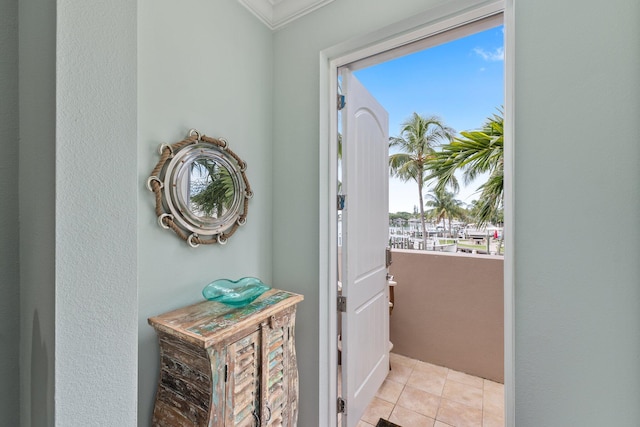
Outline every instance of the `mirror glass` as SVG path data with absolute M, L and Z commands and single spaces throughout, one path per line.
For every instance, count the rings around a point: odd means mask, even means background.
M 226 167 L 210 157 L 204 156 L 199 156 L 191 164 L 189 177 L 187 182 L 185 194 L 183 195 L 191 213 L 195 217 L 203 220 L 218 219 L 223 217 L 229 210 L 233 204 L 236 193 L 231 173 Z
M 227 151 L 207 143 L 197 143 L 183 148 L 174 155 L 166 169 L 164 186 L 168 208 L 177 223 L 188 230 L 199 235 L 219 235 L 232 227 L 243 212 L 243 204 L 246 194 L 246 187 L 240 166 L 235 158 L 229 155 Z

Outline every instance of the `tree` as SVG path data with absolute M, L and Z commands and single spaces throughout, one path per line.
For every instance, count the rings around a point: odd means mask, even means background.
M 451 220 L 455 218 L 464 219 L 466 212 L 462 206 L 462 202 L 460 200 L 456 199 L 454 194 L 450 192 L 442 190 L 432 190 L 427 195 L 428 199 L 425 205 L 430 208 L 428 211 L 428 217 L 436 221 L 436 223 L 441 221 L 448 222 L 448 228 L 449 236 L 451 236 Z
M 395 213 L 389 213 L 389 220 L 392 221 L 398 219 L 404 220 L 405 222 L 409 220 L 411 218 L 411 214 L 407 212 L 397 212 Z
M 232 205 L 235 195 L 235 189 L 232 177 L 227 168 L 210 159 L 200 159 L 192 163 L 192 169 L 190 189 L 191 190 L 190 199 L 194 212 L 200 212 L 205 216 L 219 218 Z
M 467 217 L 472 218 L 478 218 L 481 211 L 482 205 L 478 200 L 473 200 L 467 207 L 466 211 Z M 504 223 L 504 208 L 502 207 L 497 210 L 496 214 L 489 219 L 488 223 L 496 225 L 500 225 Z M 475 220 L 471 222 L 478 222 Z
M 398 152 L 389 156 L 390 175 L 405 181 L 413 180 L 418 184 L 419 202 L 419 210 L 423 236 L 427 238 L 424 213 L 423 188 L 428 170 L 428 161 L 435 155 L 435 148 L 440 142 L 451 141 L 455 131 L 449 127 L 437 116 L 424 117 L 414 112 L 412 116 L 401 125 L 401 131 L 399 137 L 390 137 L 389 148 L 398 148 Z
M 472 182 L 478 175 L 489 172 L 489 179 L 478 188 L 480 195 L 477 207 L 476 221 L 480 227 L 489 223 L 498 216 L 503 205 L 504 149 L 503 126 L 502 110 L 490 117 L 480 130 L 461 132 L 461 136 L 454 139 L 451 143 L 441 146 L 441 150 L 431 157 L 428 165 L 432 172 L 426 179 L 437 179 L 435 188 L 438 192 L 450 187 L 456 193 L 460 187 L 454 173 L 459 170 L 464 171 L 463 176 L 465 184 Z

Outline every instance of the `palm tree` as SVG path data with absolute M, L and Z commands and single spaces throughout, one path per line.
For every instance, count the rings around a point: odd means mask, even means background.
M 432 190 L 427 195 L 428 199 L 425 204 L 428 208 L 428 218 L 435 220 L 437 224 L 441 221 L 448 222 L 448 228 L 449 236 L 451 236 L 451 220 L 455 218 L 464 219 L 466 211 L 462 206 L 462 202 L 460 200 L 456 199 L 454 193 L 442 190 Z
M 474 199 L 467 205 L 466 212 L 467 217 L 475 219 L 471 222 L 478 223 L 476 218 L 480 218 L 480 214 L 483 204 L 477 200 Z M 504 208 L 502 207 L 498 209 L 495 215 L 489 219 L 488 223 L 499 225 L 504 223 Z
M 231 174 L 227 168 L 210 159 L 201 159 L 192 163 L 192 177 L 197 177 L 191 182 L 190 191 L 190 199 L 194 212 L 200 212 L 205 216 L 219 218 L 232 205 L 235 195 L 235 189 L 233 180 Z
M 450 141 L 455 133 L 453 129 L 445 125 L 443 121 L 437 116 L 424 117 L 414 112 L 412 116 L 401 125 L 400 137 L 390 137 L 389 148 L 398 148 L 400 152 L 389 155 L 390 176 L 399 178 L 404 181 L 414 180 L 418 185 L 420 217 L 423 235 L 426 239 L 426 231 L 424 214 L 423 187 L 428 169 L 428 161 L 435 155 L 435 147 L 442 141 Z
M 464 170 L 463 177 L 465 184 L 472 182 L 478 175 L 489 172 L 489 179 L 478 188 L 480 196 L 476 221 L 480 226 L 485 225 L 498 215 L 503 203 L 504 150 L 503 123 L 502 111 L 499 109 L 499 113 L 489 117 L 480 130 L 461 132 L 461 137 L 457 137 L 449 144 L 443 145 L 438 153 L 430 159 L 429 166 L 432 172 L 426 179 L 437 179 L 436 190 L 442 191 L 446 188 L 451 188 L 455 193 L 460 188 L 454 173 L 459 170 Z

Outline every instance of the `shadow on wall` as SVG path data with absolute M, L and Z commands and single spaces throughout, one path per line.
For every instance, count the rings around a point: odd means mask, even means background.
M 153 351 L 138 351 L 138 366 L 145 366 L 145 370 L 139 369 L 138 376 L 138 397 L 139 401 L 138 414 L 138 426 L 145 427 L 149 425 L 152 419 L 160 372 L 159 344 L 157 335 L 153 332 L 153 328 L 145 321 L 140 323 L 139 330 L 146 330 L 152 334 L 138 333 L 138 348 L 148 350 L 153 349 Z M 150 393 L 142 393 L 139 391 L 149 389 Z
M 30 387 L 31 393 L 31 402 L 30 406 L 31 410 L 31 426 L 36 427 L 47 427 L 52 425 L 53 417 L 51 413 L 51 408 L 47 397 L 47 393 L 50 387 L 48 368 L 48 353 L 46 345 L 42 338 L 38 313 L 36 309 L 33 319 L 33 327 L 31 353 L 31 383 Z M 44 386 L 42 385 L 44 380 Z

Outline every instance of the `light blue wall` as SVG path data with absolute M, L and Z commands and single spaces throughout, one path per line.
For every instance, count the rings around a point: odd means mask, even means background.
M 20 290 L 20 378 L 19 389 L 21 426 L 52 425 L 54 421 L 55 279 L 55 225 L 56 215 L 55 192 L 56 100 L 55 96 L 56 82 L 56 2 L 37 0 L 30 2 L 19 2 L 19 142 Z
M 516 5 L 516 178 L 516 248 L 516 425 L 526 427 L 572 425 L 589 426 L 612 425 L 637 426 L 640 422 L 640 308 L 639 233 L 640 195 L 638 188 L 640 170 L 636 123 L 640 114 L 639 58 L 640 14 L 636 0 L 619 0 L 611 4 L 578 1 L 546 2 L 519 0 Z M 322 49 L 406 17 L 429 4 L 409 2 L 377 3 L 339 0 L 275 34 L 275 88 L 279 101 L 275 104 L 274 127 L 274 227 L 274 280 L 305 294 L 298 330 L 300 359 L 302 419 L 309 423 L 317 409 L 318 315 L 318 161 L 318 53 Z
M 137 287 L 136 248 L 136 45 L 135 40 L 136 3 L 119 1 L 92 5 L 61 0 L 19 2 L 19 129 L 20 277 L 20 381 L 19 385 L 21 426 L 73 426 L 114 425 L 133 425 L 136 420 Z
M 244 276 L 257 276 L 270 284 L 272 277 L 272 191 L 271 181 L 272 159 L 273 50 L 272 33 L 235 0 L 194 0 L 179 2 L 171 0 L 144 0 L 139 2 L 138 111 L 139 118 L 137 184 L 139 211 L 138 221 L 139 365 L 139 426 L 149 426 L 159 369 L 158 345 L 154 331 L 147 323 L 147 318 L 176 308 L 202 300 L 201 289 L 208 283 L 219 278 L 237 279 Z M 154 196 L 145 188 L 145 182 L 159 159 L 157 148 L 161 143 L 174 143 L 184 138 L 191 127 L 211 136 L 225 137 L 234 151 L 248 163 L 247 175 L 255 195 L 250 201 L 247 224 L 238 230 L 225 246 L 214 245 L 191 248 L 173 233 L 158 227 L 154 210 Z
M 59 426 L 76 426 L 131 425 L 136 422 L 137 286 L 137 225 L 136 156 L 137 152 L 136 63 L 136 3 L 126 0 L 93 3 L 58 0 L 56 6 L 56 65 L 55 191 L 55 353 L 55 385 L 55 423 Z
M 640 3 L 635 0 L 587 1 L 516 0 L 515 212 L 516 218 L 516 323 L 516 426 L 596 426 L 611 425 L 631 427 L 640 425 L 640 208 L 640 145 L 637 134 L 640 114 Z
M 0 0 L 0 53 L 0 99 L 0 145 L 3 154 L 0 158 L 0 240 L 0 271 L 2 275 L 0 282 L 0 363 L 0 420 L 11 425 L 18 425 L 19 419 L 19 334 L 20 321 L 19 314 L 19 267 L 18 198 L 18 31 L 18 0 Z
M 276 95 L 274 106 L 274 161 L 273 165 L 274 205 L 273 231 L 274 283 L 306 295 L 298 313 L 297 343 L 300 372 L 300 417 L 304 426 L 317 426 L 319 406 L 319 337 L 319 242 L 319 159 L 319 64 L 321 51 L 354 37 L 372 32 L 379 28 L 410 17 L 440 2 L 419 0 L 414 1 L 374 2 L 363 0 L 338 0 L 282 29 L 275 34 L 275 71 L 274 88 Z
M 301 426 L 316 426 L 318 407 L 318 183 L 319 51 L 347 39 L 412 16 L 433 4 L 418 0 L 373 3 L 365 0 L 339 0 L 272 34 L 234 0 L 177 2 L 141 0 L 138 7 L 122 0 L 104 7 L 60 0 L 52 2 L 20 2 L 20 158 L 21 404 L 22 425 L 53 425 L 53 383 L 55 379 L 57 425 L 104 425 L 95 414 L 115 425 L 148 425 L 158 369 L 157 342 L 145 318 L 200 299 L 199 290 L 212 278 L 259 275 L 277 286 L 306 294 L 299 311 L 297 335 L 301 385 Z M 640 167 L 636 125 L 640 112 L 640 49 L 640 7 L 635 0 L 616 0 L 608 4 L 578 1 L 518 0 L 516 7 L 516 207 L 516 426 L 605 425 L 636 426 L 640 424 L 640 269 L 639 265 Z M 154 223 L 152 197 L 143 184 L 157 159 L 156 146 L 182 138 L 190 127 L 229 139 L 235 151 L 249 162 L 249 178 L 256 191 L 246 228 L 233 237 L 227 246 L 192 249 Z M 3 208 L 1 224 L 16 222 Z M 11 88 L 1 87 L 3 100 L 11 97 Z M 11 115 L 1 129 L 11 135 Z M 552 243 L 543 232 L 553 226 Z M 38 175 L 25 166 L 38 163 Z M 11 177 L 16 167 L 1 171 Z

